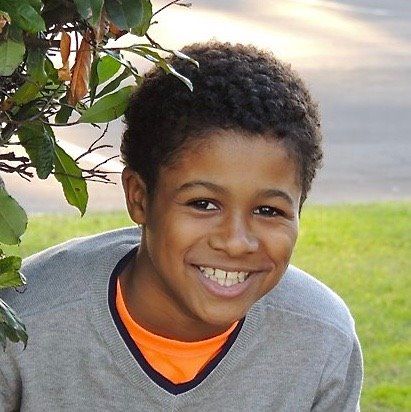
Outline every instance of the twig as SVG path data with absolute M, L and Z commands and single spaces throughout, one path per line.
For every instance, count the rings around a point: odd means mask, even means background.
M 109 124 L 107 123 L 104 130 L 100 136 L 91 144 L 87 150 L 75 159 L 76 162 L 82 158 L 95 151 L 104 148 L 111 148 L 114 146 L 110 145 L 104 145 L 94 146 L 100 141 L 104 138 L 108 130 Z
M 71 126 L 79 124 L 79 121 L 77 121 L 69 123 L 64 123 L 60 124 L 56 123 L 51 123 L 44 121 L 43 122 L 43 123 L 53 127 L 60 127 Z
M 107 123 L 104 130 L 98 139 L 97 139 L 90 145 L 89 150 L 93 149 L 94 145 L 98 143 L 100 140 L 104 138 L 107 132 L 109 127 L 109 123 Z
M 99 150 L 105 148 L 113 148 L 113 146 L 111 145 L 105 144 L 107 145 L 101 145 L 91 149 L 90 148 L 85 152 L 80 155 L 75 159 L 74 158 L 75 162 L 77 162 L 82 158 L 88 155 L 97 150 Z
M 152 17 L 153 17 L 158 14 L 165 9 L 179 2 L 181 0 L 174 0 L 160 8 L 160 9 L 153 13 Z
M 92 168 L 93 169 L 89 169 L 92 171 L 96 170 L 96 169 L 104 164 L 105 164 L 111 160 L 112 160 L 119 157 L 119 155 L 115 155 L 113 156 L 112 156 L 106 159 Z
M 164 50 L 162 46 L 151 38 L 148 34 L 147 32 L 145 35 L 145 36 L 149 41 L 155 48 L 160 48 L 158 49 Z
M 0 160 L 5 160 L 0 162 L 0 171 L 7 173 L 17 173 L 19 176 L 28 181 L 33 177 L 33 173 L 28 170 L 29 168 L 33 167 L 28 158 L 23 156 L 16 156 L 14 152 L 5 153 L 0 155 Z M 20 162 L 20 164 L 13 166 L 8 163 L 5 163 L 5 161 L 10 162 Z

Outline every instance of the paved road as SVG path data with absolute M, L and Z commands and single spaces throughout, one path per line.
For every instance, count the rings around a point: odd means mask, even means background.
M 261 1 L 249 0 L 237 1 L 208 0 L 195 3 L 190 10 L 177 6 L 159 15 L 159 22 L 152 34 L 159 41 L 176 48 L 188 42 L 205 40 L 211 37 L 227 41 L 253 43 L 273 50 L 279 57 L 292 63 L 308 83 L 322 110 L 325 141 L 325 164 L 311 193 L 311 202 L 321 203 L 369 201 L 387 199 L 411 199 L 411 1 L 405 0 L 281 0 Z M 36 191 L 17 178 L 6 177 L 6 184 L 11 193 L 31 212 L 72 211 L 65 203 L 58 184 L 51 180 L 35 186 Z M 111 187 L 90 183 L 90 209 L 106 210 L 123 208 L 123 199 L 119 185 Z M 69 150 L 76 151 L 78 146 L 85 147 L 89 144 L 91 135 L 89 128 L 81 126 L 58 131 L 60 137 L 70 143 Z M 121 121 L 111 127 L 106 140 L 117 149 L 122 128 Z M 111 163 L 112 170 L 119 170 L 119 163 Z M 158 7 L 165 2 L 154 2 Z

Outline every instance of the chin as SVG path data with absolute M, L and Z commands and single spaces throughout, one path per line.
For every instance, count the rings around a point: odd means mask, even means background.
M 224 310 L 224 317 L 221 312 L 215 313 L 209 313 L 201 317 L 202 321 L 214 327 L 219 328 L 223 328 L 227 329 L 235 322 L 239 321 L 244 317 L 246 312 L 230 311 Z

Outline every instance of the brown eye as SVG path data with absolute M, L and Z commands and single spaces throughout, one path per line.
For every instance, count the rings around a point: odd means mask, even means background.
M 188 205 L 198 210 L 206 210 L 204 211 L 213 210 L 218 210 L 218 208 L 215 204 L 210 201 L 202 199 L 198 200 L 196 200 L 188 203 Z
M 267 217 L 273 217 L 285 214 L 280 210 L 271 206 L 261 206 L 256 209 L 255 209 L 253 213 L 257 215 L 261 215 Z

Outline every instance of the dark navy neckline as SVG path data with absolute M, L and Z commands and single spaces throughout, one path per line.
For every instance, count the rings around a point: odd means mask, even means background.
M 184 383 L 176 384 L 171 381 L 155 370 L 147 361 L 131 337 L 121 319 L 116 307 L 117 281 L 118 277 L 137 251 L 137 246 L 129 252 L 117 263 L 110 276 L 108 291 L 108 304 L 112 318 L 117 329 L 132 355 L 150 379 L 151 379 L 158 385 L 169 393 L 176 395 L 189 391 L 199 385 L 217 366 L 225 356 L 235 341 L 241 329 L 245 319 L 240 320 L 237 326 L 231 333 L 222 348 L 216 356 L 206 364 L 204 368 L 191 380 Z

